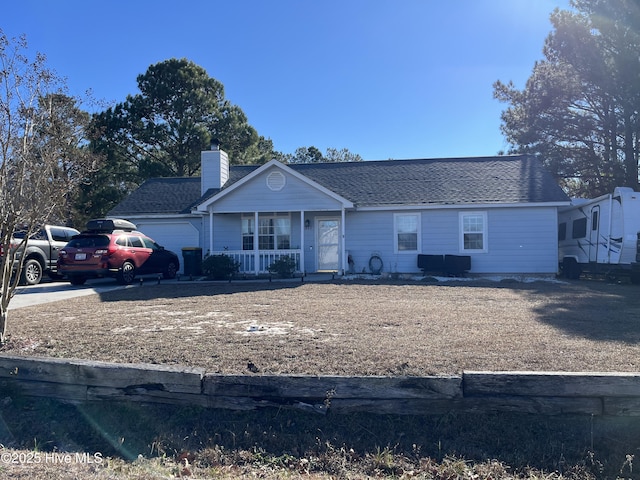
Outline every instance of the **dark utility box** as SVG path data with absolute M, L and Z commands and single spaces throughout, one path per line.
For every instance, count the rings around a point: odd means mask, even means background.
M 421 269 L 426 272 L 444 272 L 444 255 L 436 255 L 418 254 L 418 262 L 417 266 Z
M 440 255 L 418 254 L 417 266 L 426 273 L 438 273 L 447 276 L 460 276 L 471 269 L 471 256 L 449 255 Z

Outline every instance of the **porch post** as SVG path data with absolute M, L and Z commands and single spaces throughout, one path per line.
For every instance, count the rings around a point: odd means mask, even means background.
M 258 225 L 259 214 L 256 210 L 254 213 L 254 235 L 253 239 L 254 249 L 254 268 L 256 276 L 259 274 L 260 269 L 259 261 L 260 263 L 259 252 L 259 244 Z
M 342 275 L 344 276 L 346 272 L 345 266 L 347 262 L 346 243 L 346 237 L 345 214 L 345 209 L 342 205 L 341 212 L 341 252 L 342 260 L 341 264 L 342 270 Z
M 303 276 L 305 272 L 305 248 L 304 244 L 305 222 L 305 218 L 304 211 L 300 210 L 300 243 L 301 247 L 300 256 L 300 268 Z
M 209 210 L 209 249 L 209 253 L 212 253 L 214 250 L 213 245 L 213 237 L 214 235 L 213 230 L 214 226 L 213 215 L 214 215 L 212 210 Z

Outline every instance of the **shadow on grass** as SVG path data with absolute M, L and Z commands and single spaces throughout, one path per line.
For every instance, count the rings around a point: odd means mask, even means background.
M 466 282 L 449 282 L 448 286 L 455 287 L 459 286 L 506 289 L 516 292 L 525 300 L 541 305 L 532 309 L 540 321 L 571 335 L 602 342 L 619 342 L 630 345 L 640 344 L 640 286 L 622 282 L 615 283 L 600 279 L 588 279 L 577 281 L 549 282 L 544 281 L 524 282 L 509 280 L 498 282 L 481 281 L 472 283 Z
M 316 283 L 347 285 L 353 284 L 376 285 L 421 285 L 426 287 L 457 288 L 494 288 L 499 292 L 501 288 L 513 291 L 529 302 L 538 305 L 532 310 L 541 321 L 569 334 L 597 341 L 614 341 L 632 345 L 640 342 L 640 289 L 638 285 L 591 280 L 584 280 L 577 282 L 522 282 L 514 280 L 496 281 L 479 280 L 475 281 L 455 280 L 440 282 L 427 280 L 420 282 L 408 282 L 400 280 L 325 281 Z M 292 279 L 284 281 L 275 281 L 189 282 L 173 284 L 148 284 L 103 293 L 99 295 L 103 302 L 136 302 L 160 298 L 172 299 L 194 297 L 210 297 L 246 292 L 272 291 L 298 288 L 306 284 L 299 279 Z
M 619 342 L 624 344 L 633 345 L 640 343 L 640 287 L 632 284 L 618 284 L 585 280 L 560 286 L 551 292 L 544 291 L 528 293 L 525 295 L 542 295 L 544 301 L 534 311 L 541 321 L 571 335 L 601 342 Z
M 108 302 L 116 302 L 139 301 L 162 298 L 173 299 L 195 297 L 210 297 L 238 293 L 290 289 L 295 289 L 305 284 L 299 280 L 292 281 L 254 282 L 250 281 L 232 282 L 183 282 L 168 284 L 158 284 L 151 282 L 141 285 L 134 285 L 126 289 L 103 292 L 99 294 L 101 301 Z

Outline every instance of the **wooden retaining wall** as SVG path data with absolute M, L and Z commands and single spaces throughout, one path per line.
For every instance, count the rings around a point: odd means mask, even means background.
M 53 398 L 69 402 L 106 401 L 126 401 L 161 403 L 241 410 L 249 410 L 267 407 L 291 408 L 324 414 L 329 411 L 338 413 L 367 412 L 386 414 L 440 414 L 455 411 L 484 413 L 501 411 L 535 413 L 550 415 L 572 414 L 640 416 L 640 373 L 494 372 L 465 372 L 461 375 L 417 377 L 370 377 L 235 375 L 207 374 L 204 369 L 179 366 L 139 364 L 118 364 L 89 361 L 0 355 L 0 400 L 6 396 L 19 395 Z

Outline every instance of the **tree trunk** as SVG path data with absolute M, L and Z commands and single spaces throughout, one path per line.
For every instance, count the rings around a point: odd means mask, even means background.
M 639 181 L 638 177 L 639 171 L 638 162 L 634 146 L 637 132 L 634 131 L 633 121 L 631 115 L 625 107 L 624 117 L 625 141 L 624 149 L 625 179 L 625 186 L 638 190 L 638 185 Z
M 8 316 L 8 312 L 6 308 L 4 308 L 0 307 L 0 346 L 4 345 L 6 342 L 6 331 Z

